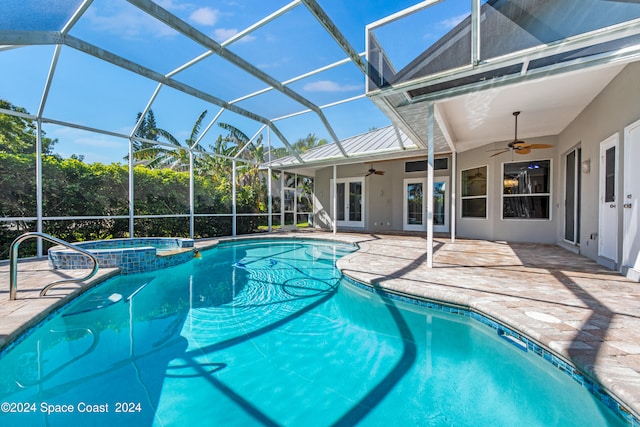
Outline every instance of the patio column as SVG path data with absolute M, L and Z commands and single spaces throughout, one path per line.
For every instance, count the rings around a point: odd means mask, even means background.
M 129 201 L 128 200 L 129 208 L 129 238 L 134 238 L 134 212 L 135 214 L 134 205 L 134 159 L 133 140 L 130 136 L 129 141 L 129 151 L 128 174 L 128 179 Z
M 433 196 L 434 166 L 434 107 L 433 102 L 428 102 L 428 135 L 427 148 L 428 152 L 427 167 L 427 195 L 426 193 L 427 203 L 427 267 L 432 269 L 433 263 Z
M 236 235 L 236 219 L 237 208 L 236 203 L 237 205 L 236 188 L 236 161 L 235 158 L 232 162 L 232 236 L 235 237 Z
M 337 166 L 335 163 L 333 166 L 333 194 L 332 201 L 333 205 L 332 212 L 332 226 L 334 236 L 337 232 L 337 219 L 336 221 L 337 215 Z
M 272 187 L 271 189 L 272 183 L 272 170 L 269 166 L 267 169 L 268 176 L 267 174 L 267 179 L 268 195 L 267 193 L 268 201 L 268 233 L 272 232 Z
M 195 212 L 194 203 L 194 164 L 193 153 L 190 149 L 189 154 L 189 174 L 190 172 L 189 181 L 189 222 L 190 238 L 193 239 L 194 237 L 194 210 Z
M 43 188 L 42 165 L 42 121 L 39 116 L 36 121 L 36 178 L 36 214 L 37 218 L 36 223 L 36 232 L 43 232 Z M 37 257 L 43 257 L 43 244 L 42 240 L 39 236 L 37 239 Z
M 281 221 L 280 222 L 280 230 L 283 231 L 285 230 L 285 209 L 284 186 L 284 177 L 285 173 L 282 169 L 280 172 L 280 183 L 279 187 L 280 197 L 280 217 Z
M 456 205 L 457 201 L 456 199 L 457 177 L 457 152 L 453 151 L 452 153 L 451 172 L 452 170 L 451 176 L 450 201 L 450 241 L 455 243 L 456 227 Z
M 297 211 L 298 207 L 297 206 L 298 184 L 298 175 L 296 172 L 294 175 L 294 184 L 295 192 L 294 190 L 293 211 L 293 222 L 294 230 L 297 230 Z

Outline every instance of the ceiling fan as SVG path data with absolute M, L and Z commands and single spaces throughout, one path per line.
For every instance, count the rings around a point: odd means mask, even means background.
M 500 151 L 492 155 L 489 157 L 493 157 L 509 151 L 514 152 L 517 154 L 526 154 L 530 153 L 532 149 L 539 149 L 550 148 L 554 145 L 546 144 L 535 144 L 527 143 L 517 138 L 517 122 L 520 111 L 515 111 L 513 115 L 515 119 L 515 129 L 514 140 L 508 143 L 507 148 L 492 150 L 488 151 Z
M 385 171 L 381 171 L 374 169 L 372 164 L 371 164 L 369 169 L 366 174 L 365 177 L 367 177 L 373 174 L 380 175 L 384 175 Z

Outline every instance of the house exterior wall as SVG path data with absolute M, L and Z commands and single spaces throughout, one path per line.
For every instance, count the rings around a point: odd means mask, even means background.
M 457 216 L 456 236 L 463 238 L 467 238 L 491 240 L 520 241 L 542 243 L 555 243 L 558 218 L 556 196 L 553 185 L 557 178 L 556 143 L 556 137 L 541 137 L 539 138 L 527 138 L 527 142 L 539 144 L 552 144 L 554 148 L 533 150 L 529 155 L 512 154 L 508 152 L 491 157 L 497 151 L 490 151 L 505 148 L 509 141 L 499 142 L 459 153 L 457 157 L 457 184 L 456 194 L 461 195 L 462 191 L 461 171 L 478 167 L 487 166 L 487 217 L 483 219 L 479 218 L 462 218 L 462 202 L 458 199 L 456 208 Z M 551 160 L 551 180 L 550 219 L 502 219 L 503 163 L 543 160 Z
M 580 244 L 572 249 L 598 261 L 599 199 L 599 149 L 602 141 L 617 133 L 619 137 L 617 156 L 618 171 L 617 194 L 622 197 L 624 168 L 634 165 L 624 165 L 624 128 L 640 119 L 640 63 L 628 64 L 559 135 L 526 139 L 528 143 L 553 144 L 553 148 L 535 150 L 526 155 L 506 153 L 494 156 L 497 149 L 504 148 L 509 141 L 498 142 L 457 154 L 456 189 L 456 235 L 461 238 L 530 242 L 569 245 L 564 239 L 565 209 L 564 205 L 565 167 L 565 154 L 576 147 L 581 147 L 581 161 L 590 163 L 589 171 L 585 172 L 581 167 L 580 218 Z M 551 160 L 550 220 L 502 219 L 503 165 L 512 161 Z M 426 176 L 426 172 L 404 173 L 404 164 L 406 159 L 377 162 L 374 168 L 385 171 L 385 176 L 373 175 L 365 178 L 365 226 L 358 232 L 403 231 L 403 179 Z M 487 165 L 488 172 L 487 193 L 487 217 L 482 219 L 474 218 L 462 218 L 461 187 L 461 171 Z M 316 183 L 315 226 L 331 230 L 331 182 L 333 175 L 332 166 L 316 171 Z M 369 168 L 367 163 L 337 166 L 337 178 L 363 177 Z M 618 208 L 618 253 L 622 254 L 623 210 Z M 436 171 L 436 175 L 450 175 L 450 171 Z
M 365 178 L 364 228 L 354 229 L 339 227 L 340 230 L 353 230 L 370 232 L 403 231 L 403 223 L 404 195 L 403 191 L 404 179 L 426 177 L 426 172 L 404 172 L 406 159 L 375 163 L 373 167 L 386 173 L 382 175 L 371 175 Z M 333 178 L 333 167 L 328 167 L 316 170 L 315 212 L 314 210 L 315 226 L 324 229 L 331 229 L 331 182 Z M 359 164 L 341 165 L 337 167 L 337 178 L 364 177 L 369 169 L 369 164 L 357 163 Z M 434 176 L 449 176 L 449 169 L 434 171 Z M 409 161 L 426 159 L 426 156 L 422 158 L 413 158 Z
M 582 161 L 590 161 L 590 173 L 582 172 L 580 253 L 598 261 L 599 181 L 599 143 L 616 133 L 619 137 L 617 161 L 618 165 L 618 196 L 623 196 L 623 173 L 625 167 L 638 167 L 638 165 L 624 165 L 624 128 L 640 119 L 640 63 L 633 63 L 626 66 L 610 83 L 578 116 L 558 137 L 558 152 L 561 164 L 563 154 L 579 143 L 582 149 Z M 622 240 L 623 210 L 618 208 L 618 245 L 618 253 L 622 253 Z M 563 222 L 558 222 L 557 241 L 563 242 Z M 555 180 L 557 193 L 562 191 L 563 179 Z M 564 208 L 561 202 L 560 213 L 564 218 Z M 565 176 L 563 168 L 561 176 Z

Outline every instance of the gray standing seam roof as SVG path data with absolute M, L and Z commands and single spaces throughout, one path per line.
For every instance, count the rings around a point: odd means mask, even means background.
M 394 126 L 388 126 L 383 128 L 371 131 L 342 140 L 341 143 L 348 155 L 360 157 L 364 155 L 397 150 L 412 149 L 419 148 L 399 129 L 395 130 Z M 318 162 L 333 158 L 343 158 L 342 154 L 335 143 L 331 143 L 311 149 L 301 154 L 302 159 L 306 164 L 311 163 Z M 295 157 L 291 156 L 287 156 L 273 161 L 271 165 L 276 166 L 294 165 L 299 163 Z M 400 135 L 400 141 L 397 140 Z

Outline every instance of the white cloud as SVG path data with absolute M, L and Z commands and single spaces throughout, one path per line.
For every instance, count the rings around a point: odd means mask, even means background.
M 159 6 L 160 6 L 165 9 L 170 10 L 184 10 L 191 7 L 190 4 L 177 2 L 173 0 L 156 0 Z
M 206 7 L 202 7 L 192 12 L 189 18 L 192 21 L 198 24 L 206 26 L 211 26 L 215 25 L 218 20 L 219 16 L 219 10 Z
M 466 13 L 440 21 L 440 26 L 441 26 L 448 30 L 453 28 L 470 15 L 467 13 Z
M 238 30 L 234 28 L 227 29 L 223 28 L 219 28 L 214 31 L 214 39 L 219 42 L 223 42 L 238 34 Z M 255 36 L 247 35 L 237 41 L 237 43 L 248 42 L 255 40 Z
M 68 158 L 73 154 L 84 156 L 84 161 L 88 163 L 100 162 L 106 164 L 114 162 L 124 163 L 123 159 L 128 153 L 128 142 L 126 139 L 113 137 L 107 135 L 87 132 L 72 128 L 60 127 L 56 127 L 47 132 L 47 136 L 58 139 L 58 144 L 54 145 L 53 149 L 54 153 L 60 154 L 63 158 Z
M 306 84 L 303 88 L 305 91 L 316 92 L 342 92 L 353 91 L 362 89 L 362 85 L 344 85 L 333 81 L 325 80 L 318 81 Z
M 152 34 L 159 37 L 172 37 L 176 35 L 176 31 L 136 9 L 120 7 L 115 7 L 111 4 L 107 7 L 100 10 L 96 8 L 89 8 L 85 15 L 86 18 L 96 32 L 106 32 L 119 35 L 124 38 L 131 39 L 136 38 L 143 35 Z

